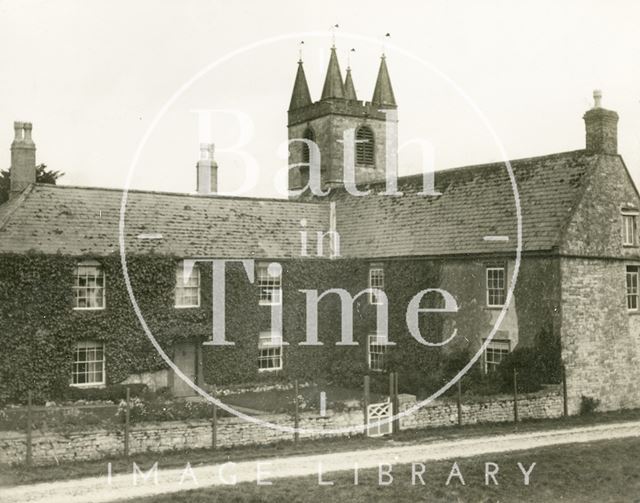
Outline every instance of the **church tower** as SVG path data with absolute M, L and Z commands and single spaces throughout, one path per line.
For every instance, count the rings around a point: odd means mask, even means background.
M 339 187 L 344 185 L 343 171 L 344 159 L 343 135 L 345 130 L 353 129 L 355 136 L 355 175 L 357 185 L 376 180 L 384 180 L 386 168 L 388 150 L 393 163 L 392 169 L 397 169 L 397 107 L 384 54 L 381 60 L 372 100 L 368 102 L 358 100 L 350 68 L 346 72 L 346 76 L 343 81 L 335 46 L 331 50 L 327 71 L 320 100 L 312 103 L 302 61 L 298 61 L 298 67 L 288 113 L 288 139 L 301 138 L 314 141 L 320 150 L 321 158 L 320 170 L 323 188 Z M 299 189 L 307 185 L 309 178 L 308 166 L 289 170 L 289 189 Z M 290 146 L 290 164 L 308 163 L 310 156 L 308 146 L 301 142 L 293 142 Z

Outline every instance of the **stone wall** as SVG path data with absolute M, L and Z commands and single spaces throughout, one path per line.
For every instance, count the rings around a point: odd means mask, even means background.
M 600 400 L 599 410 L 613 410 L 640 406 L 640 390 L 638 383 L 640 376 L 640 316 L 634 312 L 628 312 L 626 306 L 626 262 L 617 260 L 577 259 L 562 259 L 562 356 L 566 371 L 570 414 L 579 412 L 582 396 Z
M 38 465 L 55 464 L 66 461 L 98 459 L 123 454 L 123 431 L 96 429 L 70 433 L 34 432 L 32 442 L 33 463 Z M 211 447 L 212 437 L 211 423 L 205 420 L 184 422 L 147 423 L 131 426 L 129 446 L 131 453 L 160 452 Z M 259 444 L 264 445 L 292 439 L 293 433 L 266 427 L 234 417 L 218 419 L 217 445 L 222 448 L 235 446 Z M 330 430 L 363 426 L 363 413 L 360 409 L 341 412 L 328 411 L 325 417 L 309 413 L 300 414 L 300 428 L 316 432 L 301 432 L 300 438 L 319 438 L 323 436 L 353 435 L 358 432 L 332 433 L 323 434 L 322 430 Z M 497 397 L 483 401 L 465 402 L 462 407 L 464 424 L 513 421 L 513 400 L 507 397 Z M 443 399 L 401 419 L 401 429 L 411 429 L 453 425 L 457 424 L 457 408 L 455 400 Z M 562 397 L 555 392 L 523 396 L 519 403 L 520 419 L 558 417 L 562 412 Z M 26 454 L 26 435 L 21 432 L 0 432 L 0 464 L 15 464 L 24 462 Z M 279 425 L 293 427 L 293 419 L 287 415 L 265 415 L 258 418 Z M 400 410 L 406 410 L 414 403 L 405 401 Z

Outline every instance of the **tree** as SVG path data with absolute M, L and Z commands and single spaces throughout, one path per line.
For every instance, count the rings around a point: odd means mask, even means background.
M 41 164 L 36 167 L 36 183 L 50 184 L 55 185 L 57 181 L 60 177 L 64 176 L 63 172 L 51 170 L 47 169 L 46 164 Z M 0 205 L 9 199 L 10 187 L 10 169 L 8 170 L 0 170 Z

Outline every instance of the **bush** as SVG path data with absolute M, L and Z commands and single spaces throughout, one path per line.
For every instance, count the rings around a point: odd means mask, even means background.
M 157 395 L 148 395 L 145 397 L 135 397 L 130 402 L 130 422 L 135 423 L 150 421 L 153 422 L 170 421 L 189 420 L 211 418 L 212 412 L 212 407 L 210 403 L 205 401 L 189 401 L 169 400 Z M 118 406 L 117 414 L 123 422 L 124 421 L 126 408 L 126 403 L 123 399 Z M 229 414 L 226 411 L 218 409 L 218 416 L 225 416 Z
M 513 391 L 513 379 L 514 369 L 517 369 L 517 388 L 519 392 L 534 392 L 542 389 L 545 379 L 545 366 L 542 360 L 540 353 L 537 348 L 527 347 L 518 347 L 504 358 L 498 367 L 497 371 L 501 384 L 501 390 L 506 393 Z
M 600 404 L 600 400 L 596 399 L 592 397 L 581 396 L 580 415 L 588 415 L 594 413 Z
M 139 397 L 149 393 L 148 388 L 146 384 L 137 383 L 128 385 L 120 384 L 110 385 L 103 388 L 84 388 L 70 387 L 65 394 L 65 399 L 75 401 L 79 400 L 94 401 L 109 401 L 117 403 L 126 398 L 126 389 L 129 388 L 131 397 Z

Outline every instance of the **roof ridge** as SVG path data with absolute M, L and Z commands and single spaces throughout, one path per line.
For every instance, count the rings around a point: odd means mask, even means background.
M 588 156 L 597 155 L 587 152 L 584 148 L 579 150 L 569 151 L 530 157 L 513 159 L 507 160 L 510 164 L 534 161 L 545 159 L 550 159 L 581 154 Z M 480 164 L 460 166 L 449 168 L 440 169 L 432 172 L 436 174 L 448 174 L 459 171 L 468 170 L 470 171 L 490 168 L 501 167 L 505 165 L 506 161 L 495 161 L 493 162 Z M 421 180 L 425 172 L 421 172 L 397 177 L 398 182 L 407 181 L 413 178 Z M 367 186 L 374 186 L 386 184 L 386 179 L 377 179 L 365 184 Z
M 135 189 L 128 189 L 128 193 L 156 195 L 161 195 L 199 199 L 237 200 L 262 201 L 287 202 L 305 204 L 318 205 L 320 202 L 313 200 L 291 200 L 287 198 L 241 196 L 217 194 L 203 194 L 179 192 L 162 191 Z M 39 188 L 64 189 L 73 189 L 97 191 L 124 192 L 125 189 L 110 187 L 103 187 L 91 186 L 56 184 L 36 183 L 31 184 Z

